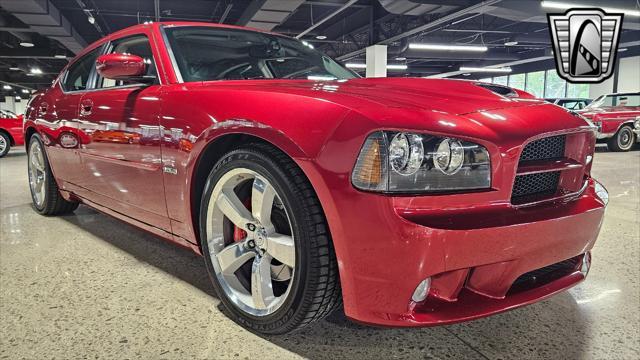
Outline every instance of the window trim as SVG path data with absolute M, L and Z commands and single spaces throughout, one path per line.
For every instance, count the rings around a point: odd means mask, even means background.
M 97 55 L 98 57 L 103 54 L 104 49 L 106 42 L 105 42 L 87 52 L 73 62 L 69 64 L 65 70 L 63 75 L 58 82 L 59 87 L 64 94 L 71 94 L 87 92 L 92 90 L 94 86 L 95 66 L 91 68 L 87 81 L 86 88 L 81 90 L 66 90 L 64 85 L 66 81 L 70 69 L 76 64 L 83 59 L 92 52 L 98 50 Z
M 161 25 L 160 30 L 162 37 L 162 41 L 164 42 L 166 50 L 168 54 L 171 61 L 171 66 L 174 72 L 176 79 L 178 83 L 184 83 L 184 80 L 182 76 L 179 68 L 172 48 L 165 31 L 166 25 Z
M 69 64 L 65 70 L 64 74 L 58 84 L 61 90 L 65 94 L 86 93 L 107 90 L 132 88 L 137 87 L 145 87 L 159 85 L 163 85 L 163 84 L 158 68 L 156 58 L 154 54 L 153 47 L 151 43 L 151 39 L 147 33 L 142 32 L 140 33 L 130 34 L 114 39 L 109 40 L 104 42 L 98 46 L 84 54 L 74 62 Z M 158 80 L 158 84 L 149 84 L 139 83 L 119 86 L 115 87 L 101 88 L 96 87 L 98 78 L 97 72 L 94 65 L 92 68 L 87 83 L 86 89 L 80 90 L 73 90 L 67 91 L 64 87 L 64 83 L 71 67 L 91 52 L 99 48 L 98 57 L 107 54 L 107 51 L 110 51 L 113 42 L 131 37 L 140 36 L 140 35 L 145 36 L 149 42 L 153 59 L 154 66 L 156 69 L 156 77 Z
M 138 87 L 146 87 L 158 85 L 160 86 L 163 85 L 161 77 L 158 69 L 156 57 L 154 54 L 153 47 L 151 41 L 151 39 L 146 33 L 142 32 L 141 33 L 129 34 L 128 35 L 107 41 L 104 45 L 104 47 L 101 55 L 105 55 L 110 53 L 113 49 L 113 43 L 129 38 L 143 36 L 147 39 L 153 60 L 153 64 L 155 68 L 156 76 L 158 83 L 148 84 L 142 83 L 138 83 L 102 88 L 104 87 L 97 87 L 97 82 L 99 78 L 94 66 L 94 74 L 95 78 L 93 79 L 94 83 L 91 90 L 96 91 L 110 90 L 131 88 Z

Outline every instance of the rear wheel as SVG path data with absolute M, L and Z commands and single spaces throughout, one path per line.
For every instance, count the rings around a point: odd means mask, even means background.
M 43 215 L 59 215 L 72 212 L 79 206 L 78 202 L 71 202 L 64 199 L 60 194 L 59 189 L 53 177 L 46 153 L 44 150 L 40 136 L 35 134 L 30 138 L 28 152 L 28 168 L 29 184 L 32 197 L 32 202 L 34 207 L 37 212 Z
M 260 144 L 233 151 L 225 155 L 215 166 L 209 175 L 203 196 L 201 211 L 201 241 L 207 269 L 221 300 L 235 321 L 252 330 L 267 334 L 281 334 L 300 328 L 327 315 L 340 304 L 341 294 L 338 277 L 337 265 L 324 215 L 311 185 L 293 161 L 279 151 Z
M 3 157 L 10 151 L 11 143 L 9 136 L 3 132 L 0 132 L 0 158 Z
M 625 125 L 621 127 L 618 131 L 613 137 L 609 139 L 607 143 L 609 150 L 613 151 L 618 152 L 628 151 L 632 149 L 635 143 L 635 134 L 630 126 Z

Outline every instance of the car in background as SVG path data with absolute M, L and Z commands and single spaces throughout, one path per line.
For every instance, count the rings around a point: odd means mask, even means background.
M 580 110 L 584 108 L 591 103 L 591 99 L 585 98 L 546 98 L 545 100 L 556 105 L 563 107 L 570 110 Z
M 23 129 L 23 115 L 17 115 L 11 111 L 7 110 L 0 110 L 0 158 L 5 156 L 10 151 L 11 147 L 22 145 L 24 144 Z
M 594 100 L 593 102 L 579 112 L 579 114 L 591 120 L 597 127 L 597 137 L 600 142 L 606 142 L 608 147 L 612 151 L 630 151 L 640 139 L 640 124 L 637 123 L 640 118 L 640 92 L 635 93 L 618 93 L 603 95 Z

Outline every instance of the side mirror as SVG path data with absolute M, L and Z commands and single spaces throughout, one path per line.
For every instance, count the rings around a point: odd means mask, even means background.
M 113 54 L 100 55 L 96 61 L 96 69 L 99 75 L 105 78 L 116 80 L 122 80 L 140 82 L 151 82 L 155 80 L 154 76 L 149 77 L 145 76 L 147 65 L 142 57 L 135 55 L 127 54 L 113 53 Z

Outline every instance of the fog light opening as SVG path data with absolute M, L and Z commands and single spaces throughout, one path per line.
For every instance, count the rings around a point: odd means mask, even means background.
M 585 252 L 583 256 L 580 271 L 585 277 L 588 273 L 591 265 L 591 256 L 589 252 Z
M 431 282 L 431 278 L 429 277 L 420 282 L 414 291 L 413 295 L 412 296 L 412 301 L 416 303 L 424 301 L 427 297 L 430 289 Z

